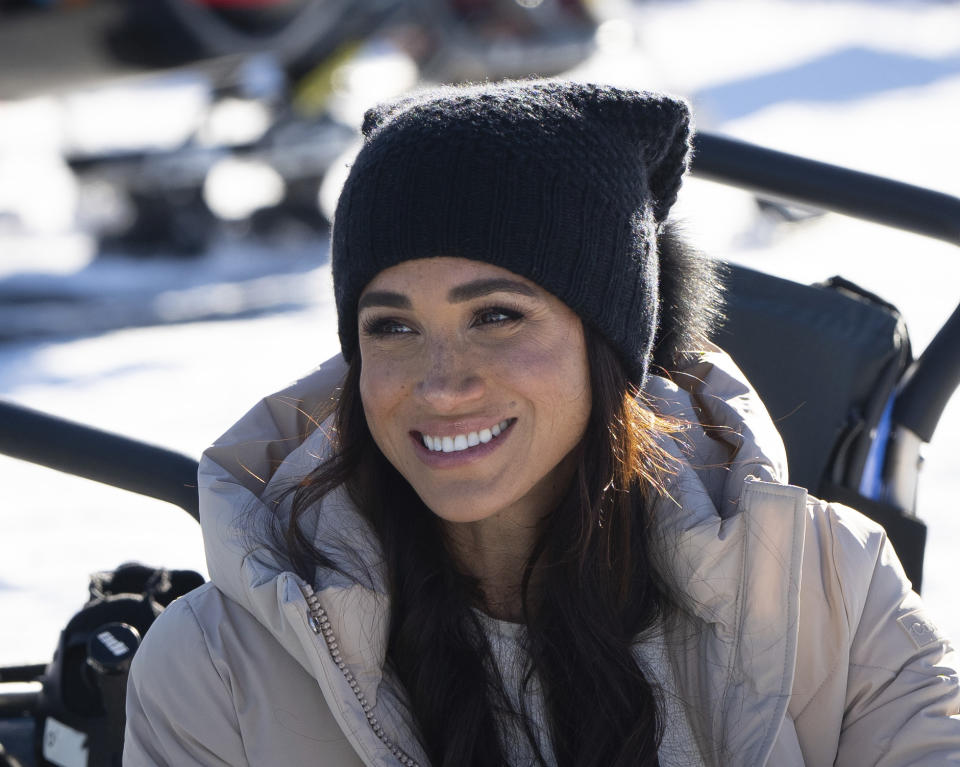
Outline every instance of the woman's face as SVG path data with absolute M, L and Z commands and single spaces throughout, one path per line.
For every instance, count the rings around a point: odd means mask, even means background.
M 361 361 L 360 392 L 369 428 L 377 445 L 433 512 L 448 522 L 475 522 L 504 513 L 537 519 L 555 505 L 573 475 L 570 454 L 583 436 L 590 411 L 591 395 L 583 326 L 578 316 L 556 297 L 524 278 L 496 266 L 460 258 L 432 258 L 405 262 L 382 272 L 366 287 L 359 301 L 359 330 Z

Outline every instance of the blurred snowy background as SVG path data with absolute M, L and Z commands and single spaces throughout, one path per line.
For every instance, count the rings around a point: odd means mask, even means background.
M 19 7 L 0 16 L 0 397 L 196 456 L 252 404 L 337 351 L 323 208 L 328 210 L 363 108 L 429 79 L 505 71 L 562 69 L 571 78 L 666 90 L 689 97 L 701 129 L 960 195 L 960 3 L 930 0 L 678 0 L 658 2 L 594 0 L 589 35 L 567 18 L 563 45 L 502 45 L 491 20 L 477 40 L 429 41 L 415 22 L 333 46 L 321 67 L 296 66 L 295 112 L 284 112 L 285 74 L 271 58 L 244 56 L 145 74 L 145 56 L 130 55 L 131 38 L 113 36 L 111 47 L 125 64 L 77 43 L 46 15 Z M 205 570 L 198 527 L 181 509 L 0 456 L 0 664 L 49 660 L 61 626 L 85 602 L 87 574 L 131 560 Z M 960 300 L 960 253 L 943 243 L 828 214 L 793 223 L 761 212 L 751 195 L 690 179 L 676 209 L 696 243 L 714 255 L 807 283 L 842 274 L 900 306 L 918 353 Z M 947 633 L 960 638 L 960 602 L 955 589 L 960 540 L 960 398 L 954 398 L 927 450 L 918 508 L 929 527 L 924 596 Z M 97 25 L 120 5 L 104 1 L 62 11 Z M 561 0 L 517 1 L 519 25 L 540 6 L 566 6 Z

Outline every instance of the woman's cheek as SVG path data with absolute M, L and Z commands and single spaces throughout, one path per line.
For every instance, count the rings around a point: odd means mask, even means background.
M 497 362 L 510 371 L 515 379 L 519 377 L 544 384 L 551 382 L 560 389 L 572 388 L 580 392 L 585 381 L 589 385 L 588 365 L 582 331 L 578 327 L 567 329 L 554 328 L 552 333 L 531 334 L 520 343 L 509 346 L 496 356 Z
M 360 380 L 360 395 L 372 431 L 375 427 L 375 423 L 391 406 L 391 400 L 397 392 L 396 372 L 388 362 L 375 354 L 369 354 L 363 358 Z
M 401 440 L 406 434 L 407 423 L 402 417 L 405 413 L 409 414 L 404 405 L 409 403 L 411 392 L 416 388 L 408 361 L 398 359 L 396 355 L 384 355 L 375 353 L 363 358 L 360 380 L 360 393 L 368 425 L 376 443 L 386 452 L 388 448 L 385 442 Z M 398 430 L 403 433 L 399 435 L 392 433 Z

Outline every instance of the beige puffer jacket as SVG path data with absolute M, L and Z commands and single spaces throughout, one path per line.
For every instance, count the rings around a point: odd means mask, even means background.
M 719 351 L 710 351 L 689 371 L 689 392 L 659 378 L 650 387 L 662 411 L 714 426 L 709 437 L 698 427 L 685 432 L 686 446 L 668 446 L 686 461 L 656 511 L 663 565 L 686 606 L 646 656 L 663 658 L 658 672 L 673 711 L 660 763 L 716 765 L 960 765 L 960 692 L 957 654 L 924 613 L 881 529 L 854 511 L 811 499 L 803 489 L 786 485 L 783 446 L 767 414 L 732 362 Z M 284 392 L 264 399 L 204 455 L 200 471 L 201 518 L 212 582 L 172 604 L 151 629 L 134 661 L 128 692 L 125 765 L 326 765 L 332 767 L 426 764 L 398 689 L 383 669 L 388 609 L 375 541 L 343 493 L 325 499 L 315 540 L 355 576 L 349 579 L 320 570 L 315 584 L 306 584 L 261 550 L 249 552 L 249 530 L 266 512 L 262 497 L 307 473 L 325 450 L 326 437 L 306 416 L 332 392 L 344 369 L 337 359 Z

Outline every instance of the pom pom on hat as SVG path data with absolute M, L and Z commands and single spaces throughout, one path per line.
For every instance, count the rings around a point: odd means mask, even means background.
M 524 81 L 475 86 L 441 88 L 368 110 L 363 125 L 365 141 L 343 188 L 334 219 L 332 258 L 341 347 L 348 360 L 357 347 L 357 303 L 362 290 L 378 272 L 407 260 L 448 256 L 485 261 L 524 276 L 557 296 L 606 338 L 619 355 L 633 384 L 643 387 L 658 319 L 657 233 L 675 201 L 690 158 L 690 114 L 684 101 L 661 94 L 557 81 Z

